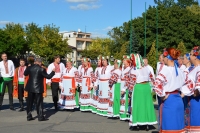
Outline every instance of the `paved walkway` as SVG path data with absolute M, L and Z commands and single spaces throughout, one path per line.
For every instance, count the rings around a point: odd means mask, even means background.
M 54 111 L 51 97 L 51 93 L 52 92 L 48 91 L 48 96 L 44 100 L 44 111 L 46 116 L 49 120 L 48 121 L 40 122 L 39 123 L 37 119 L 27 122 L 26 119 L 26 112 L 18 112 L 18 110 L 19 104 L 17 99 L 14 100 L 14 105 L 17 111 L 13 111 L 9 110 L 8 102 L 8 98 L 7 94 L 5 95 L 4 100 L 3 110 L 1 111 L 0 112 L 0 133 L 55 133 L 108 133 L 129 133 L 133 132 L 129 130 L 128 122 L 121 121 L 117 119 L 109 119 L 106 117 L 98 116 L 98 115 L 87 112 L 73 111 L 75 112 L 67 111 L 57 111 L 59 112 Z M 135 131 L 137 132 L 146 133 L 150 133 L 157 132 L 156 129 L 153 129 L 147 132 L 145 131 Z M 34 110 L 33 115 L 36 118 L 36 113 Z M 152 128 L 157 128 L 156 124 L 155 127 L 150 127 Z

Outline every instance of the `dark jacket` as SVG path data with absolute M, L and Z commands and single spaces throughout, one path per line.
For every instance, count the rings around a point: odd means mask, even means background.
M 36 93 L 43 93 L 44 91 L 44 78 L 51 79 L 55 74 L 55 72 L 53 71 L 49 74 L 47 74 L 46 70 L 40 66 L 38 65 L 32 64 L 34 65 L 29 66 L 24 72 L 25 77 L 26 76 L 30 76 L 29 77 L 26 87 L 25 85 L 25 90 L 29 92 Z

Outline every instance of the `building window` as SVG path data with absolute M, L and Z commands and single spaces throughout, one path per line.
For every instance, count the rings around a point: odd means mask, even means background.
M 78 49 L 82 49 L 83 43 L 81 41 L 77 41 L 77 47 Z
M 83 36 L 78 34 L 78 38 L 83 38 L 81 37 Z
M 72 52 L 72 58 L 74 58 L 74 52 Z
M 70 39 L 70 35 L 69 33 L 69 37 Z
M 90 38 L 90 35 L 86 35 L 86 38 Z

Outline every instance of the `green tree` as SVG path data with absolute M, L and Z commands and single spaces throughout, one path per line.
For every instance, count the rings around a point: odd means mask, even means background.
M 148 54 L 147 53 L 147 58 L 150 66 L 151 65 L 155 71 L 156 69 L 157 62 L 156 55 L 155 42 L 155 40 L 152 44 L 151 48 Z
M 111 56 L 112 49 L 111 46 L 113 45 L 113 41 L 111 39 L 107 38 L 95 38 L 97 39 L 93 39 L 91 44 L 88 47 L 88 48 L 83 51 L 82 51 L 81 55 L 84 56 L 90 57 L 92 59 L 96 59 L 98 55 L 101 55 L 99 54 L 106 56 Z
M 23 28 L 21 24 L 8 23 L 10 24 L 6 24 L 6 26 L 3 30 L 4 33 L 6 38 L 9 40 L 6 41 L 6 45 L 0 47 L 2 47 L 1 50 L 5 52 L 10 56 L 16 56 L 20 57 L 25 55 L 23 54 L 26 54 L 26 50 L 28 49 L 28 46 L 25 39 L 25 33 Z M 5 43 L 5 40 L 4 41 Z
M 186 9 L 195 14 L 198 15 L 200 14 L 200 6 L 198 5 L 190 5 L 192 6 L 187 6 Z
M 127 53 L 127 46 L 129 46 L 129 42 L 127 42 L 123 44 L 121 48 L 120 52 L 115 53 L 113 56 L 115 59 L 121 59 L 124 57 L 122 56 L 130 53 Z
M 58 55 L 62 56 L 60 57 L 64 57 L 68 54 L 67 53 L 71 52 L 71 50 L 68 46 L 67 39 L 62 40 L 62 36 L 63 35 L 59 34 L 59 28 L 54 25 L 45 25 L 42 29 L 41 34 L 38 32 L 36 32 L 36 39 L 37 37 L 39 41 L 37 42 L 33 42 L 33 44 L 31 44 L 31 48 L 35 54 L 40 56 L 41 57 L 45 58 L 49 61 L 53 59 L 53 56 Z
M 180 51 L 182 56 L 185 54 L 186 54 L 187 50 L 183 42 L 181 41 L 178 45 L 177 50 L 179 50 Z
M 31 47 L 32 46 L 39 44 L 40 42 L 39 43 L 40 40 L 38 36 L 39 35 L 43 34 L 42 33 L 42 30 L 38 25 L 34 23 L 29 23 L 31 24 L 26 25 L 25 29 L 26 37 L 25 36 L 27 44 L 29 45 L 29 49 L 26 51 L 30 52 L 32 50 Z
M 198 5 L 198 0 L 178 0 L 177 5 L 183 8 L 187 8 L 185 7 L 193 5 Z

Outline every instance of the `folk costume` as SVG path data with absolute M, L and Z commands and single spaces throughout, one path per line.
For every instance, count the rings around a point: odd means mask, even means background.
M 99 100 L 98 94 L 99 90 L 99 86 L 95 86 L 97 87 L 96 90 L 93 88 L 92 101 L 91 107 L 92 109 L 92 113 L 96 113 L 97 112 L 98 98 Z M 99 62 L 100 61 L 101 64 L 98 66 L 97 67 L 95 70 L 94 75 L 93 73 L 92 82 L 94 86 L 95 82 L 99 82 L 98 76 L 99 72 L 100 68 L 101 70 L 102 64 L 102 57 L 100 54 L 97 58 Z
M 185 96 L 191 96 L 189 97 L 188 98 L 188 103 L 186 108 L 185 109 L 185 115 L 186 121 L 185 119 L 186 128 L 185 128 L 187 132 L 195 133 L 200 132 L 200 118 L 199 114 L 200 110 L 200 95 L 197 95 L 195 98 L 193 95 L 195 90 L 196 91 L 200 91 L 200 66 L 195 66 L 194 68 L 190 70 L 188 74 L 185 82 L 187 83 L 181 88 L 183 89 L 190 90 L 184 93 Z M 193 48 L 194 54 L 196 56 L 198 60 L 200 60 L 200 56 L 199 56 L 197 51 L 198 47 Z
M 23 102 L 24 92 L 24 82 L 25 82 L 27 77 L 25 75 L 24 77 L 24 72 L 26 68 L 26 66 L 21 66 L 17 68 L 16 68 L 14 73 L 13 86 L 15 87 L 13 93 L 13 97 L 15 97 L 19 99 L 20 107 L 20 111 L 23 111 L 24 109 L 23 110 L 24 106 Z
M 162 103 L 160 106 L 160 110 L 159 114 L 160 118 L 159 120 L 160 126 L 160 132 L 165 133 L 180 133 L 184 132 L 184 107 L 182 99 L 180 95 L 180 91 L 182 92 L 186 91 L 180 88 L 183 86 L 185 77 L 184 76 L 183 72 L 179 69 L 176 63 L 174 61 L 174 67 L 170 66 L 166 66 L 164 65 L 162 69 L 157 76 L 155 81 L 154 84 L 154 89 L 157 95 L 161 97 L 163 97 L 167 95 L 169 95 L 168 98 L 164 101 L 162 101 Z M 174 60 L 168 53 L 167 51 L 164 51 L 163 55 L 169 60 Z
M 9 98 L 10 109 L 13 110 L 14 110 L 13 105 L 13 79 L 15 68 L 13 62 L 10 60 L 5 61 L 7 62 L 1 61 L 0 64 L 1 82 L 0 95 L 0 108 L 1 108 L 3 101 L 5 90 L 7 85 L 8 90 Z
M 98 86 L 99 84 L 99 99 L 97 107 L 97 114 L 101 115 L 102 116 L 107 116 L 108 109 L 109 103 L 109 96 L 108 92 L 110 88 L 109 87 L 109 80 L 111 77 L 111 70 L 113 70 L 113 67 L 109 65 L 105 66 L 103 66 L 103 67 L 99 69 L 98 73 L 98 77 L 99 81 L 97 82 L 95 82 L 94 86 Z M 106 57 L 102 57 L 102 60 L 107 60 L 108 63 L 108 59 Z
M 132 91 L 132 108 L 129 125 L 130 126 L 132 127 L 140 125 L 150 125 L 157 124 L 155 112 L 153 102 L 151 93 L 151 89 L 150 82 L 154 81 L 153 80 L 153 76 L 148 67 L 144 66 L 144 63 L 142 59 L 141 55 L 137 54 L 131 54 L 131 56 L 132 62 L 134 67 L 132 68 L 130 72 L 129 85 L 129 90 Z
M 121 77 L 121 83 L 120 85 L 121 93 L 125 93 L 121 95 L 120 104 L 120 120 L 129 120 L 130 118 L 130 114 L 128 113 L 129 103 L 130 102 L 129 95 L 128 84 L 124 84 L 127 83 L 128 83 L 129 74 L 131 69 L 130 64 L 131 66 L 131 63 L 130 56 L 123 56 L 123 59 L 128 61 L 129 62 L 129 66 L 125 68 L 126 67 L 123 67 Z
M 80 73 L 81 73 L 79 81 L 80 87 L 82 87 L 82 88 L 79 101 L 80 105 L 80 111 L 91 111 L 92 100 L 91 97 L 91 91 L 93 86 L 92 83 L 93 69 L 90 65 L 90 61 L 89 63 L 90 60 L 88 58 L 84 58 L 83 60 L 88 63 L 88 67 L 86 67 L 82 68 Z
M 62 89 L 61 94 L 59 101 L 59 107 L 62 109 L 74 109 L 80 107 L 76 105 L 76 97 L 74 96 L 79 95 L 76 92 L 76 88 L 78 84 L 79 76 L 77 68 L 76 68 L 72 66 L 73 67 L 66 67 L 63 73 L 62 79 L 62 83 L 61 81 L 60 85 Z M 67 62 L 72 62 L 72 60 L 71 59 L 67 59 Z
M 63 63 L 58 63 L 60 64 L 55 63 L 51 63 L 48 67 L 47 72 L 49 74 L 51 73 L 54 68 L 55 68 L 55 74 L 51 79 L 47 79 L 46 82 L 47 83 L 51 83 L 52 97 L 56 111 L 57 109 L 58 106 L 57 105 L 59 97 L 58 99 L 58 93 L 60 90 L 59 85 L 61 81 L 61 79 L 63 72 L 65 69 L 65 67 Z
M 118 68 L 114 68 L 111 72 L 111 77 L 109 81 L 109 88 L 110 86 L 109 95 L 109 101 L 108 112 L 107 116 L 110 117 L 119 117 L 120 115 L 120 99 L 121 93 L 120 89 L 121 75 L 121 67 L 120 69 L 121 64 L 121 60 L 115 60 L 115 62 L 118 66 Z

